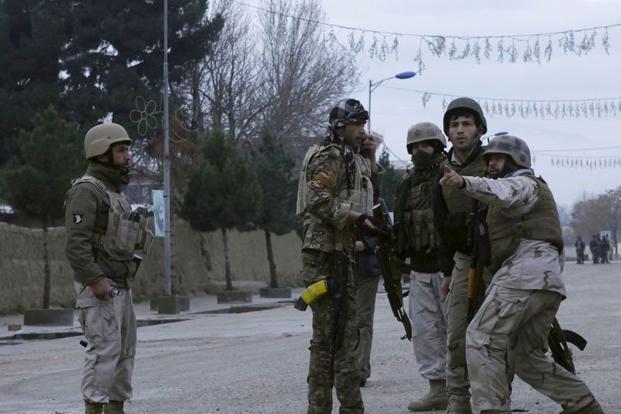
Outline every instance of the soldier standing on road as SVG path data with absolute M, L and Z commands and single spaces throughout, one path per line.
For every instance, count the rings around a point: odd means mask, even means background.
M 448 347 L 446 373 L 447 390 L 449 401 L 446 413 L 455 414 L 471 414 L 469 383 L 465 353 L 465 337 L 468 309 L 467 291 L 469 268 L 472 261 L 473 246 L 472 239 L 472 217 L 474 202 L 467 193 L 448 187 L 441 187 L 435 181 L 433 192 L 433 213 L 436 230 L 439 238 L 438 253 L 441 270 L 445 276 L 441 289 L 442 294 L 448 294 L 446 315 L 447 319 L 447 341 Z M 484 176 L 486 172 L 486 163 L 483 157 L 484 150 L 480 139 L 487 131 L 487 124 L 480 105 L 472 99 L 463 97 L 453 100 L 448 106 L 443 119 L 443 127 L 453 146 L 447 154 L 448 164 L 462 175 L 476 176 Z M 489 278 L 486 271 L 483 276 Z
M 359 317 L 358 325 L 360 338 L 359 345 L 360 386 L 365 386 L 367 381 L 371 374 L 370 356 L 372 347 L 374 312 L 379 280 L 381 276 L 381 267 L 376 253 L 377 237 L 359 230 L 356 233 L 356 280 L 358 312 Z M 379 197 L 379 177 L 384 171 L 382 166 L 376 162 L 376 150 L 381 140 L 381 136 L 373 133 L 364 136 L 360 146 L 360 153 L 369 163 L 372 171 L 373 199 L 375 203 Z
M 484 156 L 488 163 L 489 178 L 462 176 L 448 168 L 440 182 L 444 188 L 454 188 L 490 206 L 487 215 L 491 245 L 491 269 L 495 272 L 484 302 L 467 328 L 467 356 L 474 406 L 477 413 L 511 413 L 507 403 L 510 399 L 511 387 L 507 372 L 513 371 L 530 386 L 563 406 L 563 413 L 598 414 L 604 413 L 590 390 L 582 381 L 559 365 L 546 352 L 548 335 L 561 302 L 566 296 L 565 286 L 561 278 L 563 241 L 556 203 L 549 188 L 543 179 L 534 177 L 529 149 L 524 141 L 514 136 L 496 136 L 490 143 Z
M 584 258 L 585 244 L 580 235 L 577 239 L 575 242 L 575 246 L 577 257 L 577 264 L 583 264 L 584 262 Z
M 591 240 L 589 244 L 589 248 L 591 252 L 593 264 L 599 264 L 600 262 L 600 246 L 599 235 L 593 235 Z
M 302 278 L 307 286 L 325 279 L 328 285 L 329 292 L 311 305 L 313 316 L 313 335 L 311 340 L 308 382 L 308 414 L 329 414 L 332 410 L 332 390 L 335 386 L 341 413 L 363 413 L 364 409 L 360 389 L 360 372 L 358 364 L 358 334 L 356 293 L 353 268 L 355 262 L 354 249 L 354 235 L 356 224 L 371 231 L 375 228 L 367 217 L 372 214 L 373 194 L 370 168 L 366 160 L 356 152 L 364 134 L 364 126 L 369 114 L 359 101 L 352 99 L 340 100 L 332 109 L 329 116 L 329 135 L 321 145 L 312 147 L 307 154 L 302 169 L 298 194 L 298 211 L 304 214 L 304 228 L 302 252 L 303 267 Z M 346 255 L 349 261 L 345 275 L 330 272 L 334 257 Z M 344 294 L 337 298 L 336 290 L 330 287 L 345 284 Z
M 430 387 L 429 391 L 417 401 L 411 402 L 407 409 L 414 412 L 446 409 L 448 404 L 446 389 L 446 326 L 444 302 L 446 296 L 441 291 L 443 276 L 439 269 L 436 248 L 436 241 L 432 207 L 432 183 L 446 161 L 444 150 L 446 143 L 445 137 L 439 127 L 429 122 L 421 122 L 409 128 L 407 136 L 407 151 L 411 154 L 414 168 L 399 187 L 396 195 L 395 211 L 397 255 L 403 259 L 408 258 L 412 269 L 409 298 L 409 312 L 413 327 L 413 347 L 420 374 L 429 381 Z
M 116 124 L 110 123 L 95 126 L 87 132 L 84 141 L 85 156 L 89 163 L 85 175 L 74 181 L 66 196 L 65 221 L 67 234 L 66 255 L 73 269 L 77 296 L 76 307 L 79 311 L 79 320 L 88 343 L 81 387 L 86 414 L 102 414 L 105 406 L 105 414 L 122 414 L 124 402 L 132 397 L 132 387 L 131 383 L 136 345 L 136 321 L 132 301 L 131 282 L 136 272 L 139 262 L 134 254 L 136 250 L 148 250 L 152 240 L 152 234 L 146 228 L 146 219 L 131 212 L 129 204 L 121 190 L 129 181 L 129 146 L 132 142 L 124 128 Z

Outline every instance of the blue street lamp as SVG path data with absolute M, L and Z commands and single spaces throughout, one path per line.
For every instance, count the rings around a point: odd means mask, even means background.
M 417 74 L 412 71 L 404 71 L 393 76 L 374 82 L 371 80 L 369 80 L 369 90 L 368 109 L 369 117 L 368 126 L 368 130 L 369 134 L 371 130 L 371 99 L 372 93 L 379 85 L 388 80 L 396 78 L 397 79 L 408 79 L 413 77 Z

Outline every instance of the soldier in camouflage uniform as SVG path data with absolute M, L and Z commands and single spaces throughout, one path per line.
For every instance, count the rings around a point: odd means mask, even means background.
M 430 390 L 418 400 L 410 403 L 407 409 L 414 412 L 446 409 L 448 402 L 446 390 L 446 326 L 444 302 L 446 296 L 440 292 L 443 276 L 439 269 L 436 251 L 435 233 L 432 208 L 432 183 L 446 161 L 444 150 L 446 143 L 445 137 L 439 127 L 429 122 L 421 122 L 409 128 L 407 136 L 407 150 L 412 156 L 414 168 L 398 188 L 395 206 L 395 225 L 397 237 L 397 255 L 403 259 L 408 258 L 412 269 L 409 299 L 409 314 L 412 321 L 414 354 L 419 365 L 419 373 L 430 382 Z
M 359 230 L 356 233 L 355 249 L 356 253 L 356 266 L 355 279 L 357 291 L 358 319 L 358 327 L 360 336 L 359 347 L 360 385 L 364 387 L 371 374 L 371 366 L 370 359 L 372 346 L 375 305 L 379 280 L 381 276 L 381 268 L 376 251 L 378 237 Z M 372 171 L 373 199 L 375 204 L 379 196 L 379 179 L 385 170 L 376 160 L 376 149 L 382 141 L 382 136 L 372 131 L 363 137 L 359 152 L 369 163 Z
M 469 270 L 472 260 L 472 215 L 475 202 L 469 195 L 452 188 L 443 188 L 434 182 L 433 211 L 436 230 L 439 238 L 438 253 L 441 270 L 445 276 L 441 289 L 444 294 L 448 293 L 447 304 L 447 340 L 448 348 L 446 373 L 447 391 L 449 398 L 447 413 L 456 414 L 471 414 L 469 385 L 465 351 L 465 336 L 468 310 L 467 289 Z M 449 104 L 443 118 L 444 131 L 453 145 L 447 156 L 448 164 L 461 174 L 473 176 L 483 176 L 486 172 L 486 163 L 483 157 L 484 150 L 480 141 L 481 136 L 487 131 L 486 120 L 478 103 L 470 98 L 457 98 Z M 483 278 L 489 280 L 489 273 L 484 271 Z
M 308 414 L 329 414 L 332 409 L 332 388 L 336 388 L 341 413 L 364 413 L 360 389 L 360 372 L 358 364 L 358 335 L 356 295 L 353 266 L 355 261 L 354 250 L 354 233 L 356 224 L 368 230 L 376 229 L 367 216 L 372 214 L 373 194 L 370 168 L 366 160 L 356 152 L 364 134 L 364 125 L 369 115 L 359 102 L 353 99 L 341 100 L 330 112 L 330 134 L 321 145 L 312 147 L 308 151 L 303 164 L 298 191 L 298 213 L 303 213 L 304 223 L 302 254 L 303 265 L 302 277 L 306 286 L 326 278 L 329 292 L 311 305 L 313 316 L 313 333 L 310 345 L 310 355 L 308 381 Z M 330 272 L 332 260 L 337 253 L 346 255 L 349 261 L 345 282 L 334 280 Z M 338 283 L 346 283 L 345 292 L 338 301 L 330 287 Z M 342 320 L 337 320 L 337 312 Z
M 73 269 L 77 298 L 76 307 L 79 312 L 79 320 L 88 343 L 81 388 L 87 414 L 101 414 L 105 408 L 105 414 L 123 414 L 124 401 L 132 397 L 131 381 L 136 345 L 136 322 L 130 285 L 139 264 L 133 253 L 138 250 L 148 250 L 153 236 L 146 228 L 146 219 L 131 212 L 127 201 L 121 190 L 129 181 L 129 146 L 132 142 L 124 128 L 116 124 L 101 124 L 90 129 L 85 136 L 84 145 L 85 155 L 89 165 L 84 176 L 74 181 L 66 196 L 65 221 L 67 234 L 66 245 L 66 255 Z
M 462 176 L 451 170 L 446 171 L 440 182 L 442 186 L 457 189 L 490 206 L 487 217 L 491 244 L 491 269 L 495 272 L 485 300 L 467 330 L 467 356 L 474 406 L 477 413 L 511 413 L 506 403 L 510 400 L 511 387 L 507 373 L 513 371 L 532 387 L 560 404 L 564 409 L 563 413 L 599 414 L 604 413 L 590 390 L 580 379 L 559 365 L 546 353 L 548 335 L 561 302 L 567 296 L 561 276 L 563 241 L 556 203 L 548 186 L 541 178 L 536 178 L 531 167 L 530 152 L 525 142 L 517 137 L 507 135 L 495 137 L 490 143 L 485 154 L 490 178 Z

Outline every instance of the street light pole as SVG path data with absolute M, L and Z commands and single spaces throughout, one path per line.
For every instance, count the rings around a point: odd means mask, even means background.
M 170 196 L 171 192 L 170 171 L 169 127 L 168 77 L 168 1 L 164 0 L 164 36 L 163 45 L 164 51 L 163 74 L 163 116 L 164 162 L 164 192 L 163 196 L 164 202 L 165 223 L 164 256 L 164 276 L 163 289 L 166 296 L 171 295 L 172 275 L 171 276 L 172 261 L 171 220 Z
M 384 82 L 388 80 L 396 78 L 397 79 L 406 79 L 414 77 L 416 73 L 412 71 L 404 71 L 406 72 L 401 72 L 393 76 L 374 82 L 371 80 L 369 80 L 368 105 L 369 120 L 367 124 L 368 128 L 368 133 L 372 132 L 371 131 L 371 102 L 372 92 L 380 85 Z

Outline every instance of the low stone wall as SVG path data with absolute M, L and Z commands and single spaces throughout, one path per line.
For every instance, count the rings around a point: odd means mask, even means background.
M 41 306 L 43 295 L 43 230 L 20 227 L 0 222 L 0 312 L 7 313 Z M 193 231 L 187 222 L 176 218 L 173 223 L 173 292 L 179 294 L 192 295 L 215 291 L 224 284 L 224 251 L 221 232 L 201 233 Z M 234 288 L 236 283 L 250 281 L 269 283 L 269 270 L 263 231 L 244 232 L 230 231 L 228 235 L 230 261 Z M 52 306 L 73 307 L 74 297 L 72 271 L 64 255 L 65 228 L 51 228 L 48 232 L 48 241 L 51 275 L 50 301 Z M 279 284 L 283 286 L 296 286 L 301 283 L 298 277 L 301 266 L 300 248 L 302 242 L 295 231 L 283 236 L 272 235 L 272 240 L 276 264 L 279 275 Z M 134 295 L 139 300 L 157 296 L 163 292 L 163 239 L 157 238 L 150 255 L 146 257 L 134 282 Z

